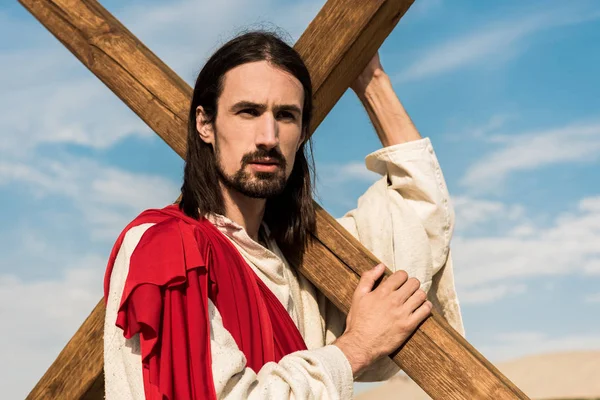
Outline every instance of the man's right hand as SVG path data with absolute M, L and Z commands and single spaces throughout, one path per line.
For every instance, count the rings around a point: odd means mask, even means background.
M 350 310 L 347 318 L 346 331 L 333 343 L 343 351 L 351 364 L 354 377 L 358 375 L 363 369 L 381 357 L 389 354 L 400 347 L 421 322 L 430 315 L 432 306 L 423 290 L 419 289 L 421 283 L 415 278 L 408 278 L 406 271 L 398 271 L 391 275 L 373 291 L 374 284 L 383 274 L 386 267 L 382 263 L 371 270 L 364 273 L 354 293 Z

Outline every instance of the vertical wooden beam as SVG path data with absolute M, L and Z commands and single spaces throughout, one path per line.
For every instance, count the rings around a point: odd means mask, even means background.
M 23 5 L 181 156 L 185 155 L 186 117 L 191 88 L 172 71 L 95 0 L 19 0 Z M 370 59 L 410 5 L 413 0 L 329 0 L 297 43 L 296 48 L 306 61 L 314 81 L 316 110 L 311 132 L 315 129 Z M 396 354 L 391 356 L 422 388 L 436 399 L 526 399 L 522 393 L 438 316 L 434 315 L 426 321 Z M 297 268 L 343 311 L 348 311 L 351 296 L 361 273 L 378 261 L 330 216 L 319 207 L 317 229 L 312 243 Z M 101 301 L 30 394 L 27 399 L 59 398 L 63 399 L 102 398 L 102 325 L 104 310 Z

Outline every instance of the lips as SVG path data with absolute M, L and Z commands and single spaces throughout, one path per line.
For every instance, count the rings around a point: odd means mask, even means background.
M 251 164 L 261 165 L 270 166 L 280 166 L 281 164 L 279 161 L 275 160 L 254 160 L 249 163 Z
M 255 171 L 260 172 L 265 172 L 274 173 L 281 169 L 281 163 L 275 160 L 255 160 L 248 163 L 251 168 Z

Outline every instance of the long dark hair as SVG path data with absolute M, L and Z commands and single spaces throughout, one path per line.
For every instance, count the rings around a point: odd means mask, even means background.
M 266 61 L 291 74 L 300 81 L 304 89 L 304 100 L 302 118 L 302 128 L 304 137 L 308 137 L 308 129 L 312 113 L 312 86 L 309 73 L 299 54 L 274 33 L 263 31 L 252 31 L 236 37 L 225 44 L 212 55 L 199 73 L 195 85 L 189 113 L 188 127 L 187 150 L 180 208 L 186 215 L 195 218 L 211 213 L 224 214 L 224 202 L 220 187 L 213 147 L 201 140 L 196 128 L 196 108 L 202 105 L 208 124 L 216 121 L 218 99 L 222 92 L 224 74 L 235 67 L 249 62 Z M 304 249 L 309 231 L 313 230 L 315 225 L 315 212 L 312 199 L 314 160 L 312 154 L 312 143 L 309 138 L 303 142 L 296 155 L 294 166 L 285 188 L 281 194 L 267 200 L 264 219 L 279 245 L 287 252 Z

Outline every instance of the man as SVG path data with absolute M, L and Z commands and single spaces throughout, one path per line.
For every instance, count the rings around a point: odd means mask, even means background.
M 352 86 L 366 108 L 384 148 L 366 157 L 367 167 L 383 175 L 359 200 L 359 206 L 338 221 L 396 273 L 373 290 L 374 284 L 386 268 L 381 264 L 363 275 L 354 295 L 349 315 L 346 319 L 313 285 L 289 266 L 284 255 L 302 251 L 315 220 L 312 198 L 310 168 L 305 151 L 312 108 L 312 89 L 308 72 L 297 52 L 272 34 L 253 32 L 235 38 L 215 52 L 198 75 L 190 108 L 187 153 L 181 204 L 144 212 L 124 229 L 113 249 L 106 272 L 105 369 L 106 399 L 111 399 L 296 398 L 352 398 L 353 380 L 387 379 L 399 370 L 385 355 L 398 348 L 435 307 L 462 333 L 462 323 L 455 293 L 449 247 L 453 218 L 446 186 L 429 140 L 421 138 L 398 100 L 376 56 Z

